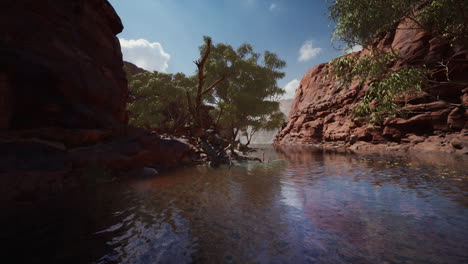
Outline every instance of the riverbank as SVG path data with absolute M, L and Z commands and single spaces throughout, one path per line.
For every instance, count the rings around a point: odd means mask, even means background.
M 331 142 L 312 143 L 290 144 L 275 144 L 279 146 L 291 146 L 300 145 L 311 146 L 321 150 L 337 152 L 363 154 L 379 153 L 383 154 L 398 153 L 402 154 L 407 153 L 440 154 L 463 155 L 468 155 L 468 130 L 466 130 L 461 133 L 444 134 L 429 136 L 424 136 L 410 135 L 400 142 L 387 142 L 389 141 L 373 142 L 360 141 L 352 142 L 341 141 Z

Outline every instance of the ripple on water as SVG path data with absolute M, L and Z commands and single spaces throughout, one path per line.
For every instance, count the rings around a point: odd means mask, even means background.
M 6 249 L 21 262 L 45 260 L 49 263 L 194 263 L 386 263 L 468 263 L 468 183 L 466 161 L 431 156 L 427 158 L 416 156 L 362 156 L 320 153 L 312 149 L 302 148 L 276 149 L 264 148 L 266 163 L 251 162 L 231 168 L 223 167 L 215 169 L 204 166 L 181 169 L 149 179 L 141 179 L 99 186 L 93 189 L 68 194 L 49 202 L 19 207 L 9 212 L 2 225 L 9 227 L 1 238 L 10 242 Z M 20 254 L 26 248 L 32 254 Z

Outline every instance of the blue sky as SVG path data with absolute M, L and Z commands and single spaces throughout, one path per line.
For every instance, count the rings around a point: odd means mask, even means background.
M 194 60 L 199 57 L 198 46 L 202 44 L 204 35 L 211 36 L 214 42 L 221 42 L 231 44 L 234 48 L 245 42 L 252 44 L 257 52 L 268 50 L 276 53 L 287 62 L 286 77 L 278 82 L 280 87 L 287 87 L 288 93 L 287 97 L 291 97 L 300 80 L 309 68 L 338 56 L 344 52 L 333 49 L 331 43 L 332 27 L 328 27 L 327 4 L 324 0 L 109 0 L 121 18 L 125 27 L 124 31 L 118 35 L 121 40 L 124 59 L 132 62 L 149 70 L 156 70 L 173 73 L 178 72 L 193 74 L 195 70 Z

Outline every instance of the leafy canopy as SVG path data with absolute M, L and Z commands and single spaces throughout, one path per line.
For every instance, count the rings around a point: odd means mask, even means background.
M 154 73 L 142 73 L 129 77 L 130 92 L 132 99 L 128 106 L 130 114 L 130 122 L 135 125 L 164 132 L 173 133 L 188 125 L 199 124 L 199 112 L 200 104 L 212 106 L 211 114 L 213 121 L 212 127 L 231 141 L 235 141 L 241 132 L 276 129 L 284 123 L 284 117 L 279 108 L 278 99 L 285 91 L 277 85 L 277 81 L 285 76 L 281 70 L 287 64 L 274 53 L 266 51 L 262 54 L 256 53 L 251 44 L 244 44 L 236 49 L 227 44 L 221 43 L 211 45 L 210 37 L 205 37 L 205 44 L 200 47 L 200 55 L 202 59 L 196 62 L 199 69 L 196 75 L 188 77 L 181 73 L 176 74 Z M 209 55 L 204 63 L 206 52 L 209 45 Z M 210 89 L 206 87 L 210 84 L 216 84 Z
M 278 99 L 285 91 L 277 85 L 277 80 L 283 78 L 285 74 L 281 71 L 287 64 L 274 53 L 267 51 L 262 54 L 255 52 L 252 45 L 248 44 L 243 44 L 236 49 L 230 45 L 222 43 L 218 43 L 212 47 L 210 56 L 205 67 L 207 72 L 210 73 L 207 77 L 207 83 L 213 82 L 219 76 L 226 76 L 226 80 L 216 87 L 207 102 L 217 105 L 212 114 L 222 129 L 225 136 L 232 139 L 236 137 L 239 131 L 246 131 L 248 127 L 253 127 L 256 129 L 267 129 L 280 127 L 284 121 L 279 118 L 280 114 Z M 201 53 L 206 48 L 204 44 L 200 49 Z
M 393 30 L 402 19 L 406 18 L 413 22 L 415 27 L 433 31 L 435 35 L 442 36 L 453 41 L 467 41 L 468 33 L 468 27 L 466 21 L 468 21 L 468 2 L 459 0 L 326 0 L 332 3 L 329 5 L 329 16 L 332 21 L 336 23 L 334 33 L 334 40 L 340 41 L 349 47 L 359 44 L 363 46 L 371 45 L 375 41 L 381 38 L 383 34 Z
M 136 126 L 167 132 L 173 133 L 185 126 L 188 116 L 187 104 L 185 95 L 185 91 L 190 89 L 195 86 L 195 77 L 188 77 L 181 73 L 173 74 L 169 74 L 157 72 L 146 72 L 129 77 L 129 90 L 131 97 L 131 101 L 127 106 L 130 113 L 130 123 Z
M 385 117 L 397 113 L 399 105 L 395 103 L 395 99 L 403 94 L 420 91 L 428 84 L 431 73 L 426 65 L 416 63 L 402 67 L 394 67 L 397 61 L 406 59 L 400 57 L 399 51 L 390 49 L 389 51 L 379 50 L 374 44 L 383 38 L 387 33 L 396 29 L 401 30 L 423 29 L 432 33 L 434 37 L 438 37 L 447 41 L 453 45 L 467 45 L 468 35 L 467 17 L 468 13 L 468 2 L 456 0 L 333 0 L 329 7 L 330 19 L 336 23 L 334 33 L 334 40 L 346 48 L 361 45 L 371 51 L 367 54 L 358 57 L 352 56 L 344 56 L 331 61 L 329 69 L 335 80 L 340 82 L 341 86 L 349 86 L 354 80 L 361 84 L 368 83 L 371 88 L 353 111 L 354 116 L 365 116 L 372 122 L 377 123 L 382 122 Z M 444 58 L 441 63 L 446 65 L 450 58 Z M 399 24 L 405 19 L 410 23 Z M 437 62 L 426 62 L 434 64 Z

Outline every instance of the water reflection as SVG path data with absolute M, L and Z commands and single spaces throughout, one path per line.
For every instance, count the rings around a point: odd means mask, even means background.
M 142 179 L 102 186 L 67 194 L 52 201 L 34 203 L 6 210 L 1 224 L 8 229 L 0 238 L 10 242 L 6 250 L 20 262 L 77 263 L 303 263 L 460 263 L 468 261 L 467 247 L 468 237 L 468 185 L 466 161 L 462 158 L 427 156 L 362 156 L 325 153 L 307 147 L 275 149 L 263 146 L 256 155 L 265 159 L 264 163 L 249 163 L 231 168 L 224 167 L 213 169 L 203 166 L 178 170 L 152 179 Z

